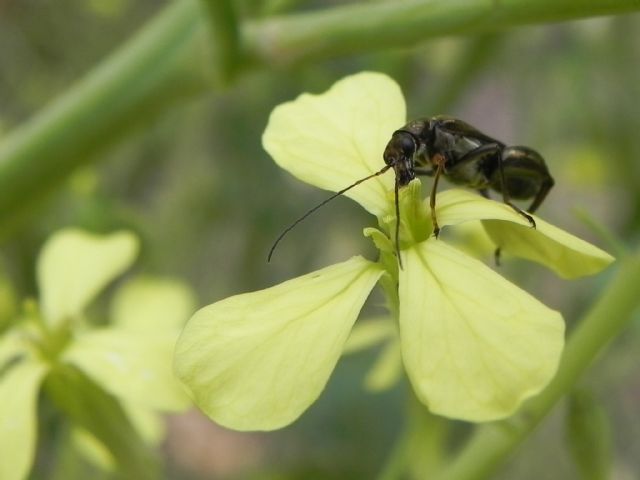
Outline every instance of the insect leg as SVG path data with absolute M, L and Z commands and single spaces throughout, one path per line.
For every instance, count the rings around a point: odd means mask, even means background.
M 440 230 L 435 211 L 436 195 L 438 180 L 444 169 L 445 159 L 441 155 L 437 156 L 435 161 L 437 165 L 436 169 L 421 168 L 419 167 L 414 169 L 415 174 L 434 177 L 430 198 L 431 216 L 434 229 L 433 232 L 436 238 L 438 237 Z
M 529 212 L 534 213 L 544 200 L 551 189 L 555 183 L 552 177 L 548 175 L 543 182 L 540 187 L 540 188 L 528 210 Z
M 530 224 L 531 228 L 536 228 L 536 223 L 532 216 L 527 213 L 511 202 L 509 192 L 508 185 L 505 179 L 506 179 L 504 168 L 505 159 L 503 159 L 503 155 L 498 155 L 498 167 L 500 179 L 501 191 L 503 198 L 503 202 L 508 205 L 513 209 L 519 214 L 526 218 Z M 499 252 L 496 253 L 499 259 Z
M 523 146 L 511 146 L 505 148 L 502 154 L 502 165 L 505 179 L 501 179 L 501 184 L 506 186 L 502 191 L 507 191 L 508 195 L 517 198 L 534 198 L 527 211 L 533 213 L 539 207 L 553 186 L 554 182 L 541 155 L 534 150 Z
M 433 225 L 433 233 L 436 238 L 439 236 L 440 228 L 437 221 L 436 210 L 435 211 L 436 203 L 436 196 L 438 181 L 444 169 L 444 165 L 446 160 L 444 156 L 440 154 L 435 155 L 433 160 L 437 167 L 434 176 L 434 180 L 432 185 L 432 189 L 430 195 L 430 201 L 431 217 Z
M 483 170 L 484 167 L 495 163 L 502 155 L 503 146 L 500 143 L 495 142 L 482 145 L 461 157 L 455 164 L 454 169 L 463 170 L 469 163 L 478 163 L 478 170 Z M 490 199 L 489 188 L 484 187 L 476 189 L 484 198 Z M 495 263 L 498 267 L 500 264 L 500 257 L 501 249 L 499 246 L 495 248 L 494 255 Z

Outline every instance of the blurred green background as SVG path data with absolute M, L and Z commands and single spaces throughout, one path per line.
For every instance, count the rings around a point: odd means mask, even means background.
M 344 75 L 368 69 L 386 72 L 399 82 L 407 99 L 409 118 L 445 113 L 457 116 L 506 143 L 532 146 L 543 154 L 557 183 L 539 213 L 547 220 L 610 251 L 609 235 L 630 249 L 637 248 L 640 230 L 640 15 L 632 14 L 537 26 L 525 26 L 479 36 L 447 36 L 404 46 L 288 64 L 275 62 L 239 71 L 221 86 L 205 33 L 184 67 L 189 74 L 156 97 L 89 148 L 75 152 L 73 173 L 37 191 L 24 191 L 25 208 L 5 210 L 2 226 L 2 270 L 18 297 L 35 296 L 34 258 L 46 237 L 61 226 L 76 225 L 101 233 L 129 227 L 142 237 L 142 255 L 135 268 L 140 272 L 181 277 L 196 290 L 201 306 L 237 293 L 259 289 L 360 253 L 372 256 L 375 252 L 360 232 L 374 220 L 350 199 L 340 198 L 289 233 L 269 265 L 265 259 L 272 242 L 285 226 L 328 194 L 301 183 L 279 169 L 262 149 L 260 139 L 272 107 L 303 92 L 322 92 Z M 321 399 L 295 424 L 277 433 L 241 434 L 219 428 L 195 411 L 168 419 L 170 432 L 162 450 L 168 479 L 217 478 L 373 478 L 384 466 L 404 425 L 410 389 L 404 384 L 386 393 L 371 395 L 362 388 L 362 379 L 377 352 L 368 352 L 344 357 Z M 0 141 L 64 93 L 74 90 L 74 83 L 128 39 L 165 6 L 165 2 L 142 0 L 0 0 Z M 640 471 L 640 374 L 637 367 L 640 348 L 640 318 L 635 318 L 630 327 L 600 358 L 581 384 L 603 408 L 610 430 L 613 479 L 637 479 Z M 502 479 L 583 478 L 570 458 L 564 417 L 565 405 L 560 405 L 496 477 Z M 541 267 L 507 258 L 500 271 L 553 308 L 562 310 L 570 330 L 605 284 L 612 272 L 573 282 L 561 281 Z M 247 1 L 235 3 L 242 22 L 267 16 L 268 12 L 328 8 L 347 1 Z M 50 478 L 55 465 L 55 435 L 45 433 L 33 478 Z M 469 426 L 455 423 L 450 441 L 457 445 L 468 432 Z

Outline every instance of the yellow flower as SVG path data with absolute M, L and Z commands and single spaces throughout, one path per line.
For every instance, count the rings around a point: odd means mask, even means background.
M 487 421 L 510 416 L 525 399 L 542 390 L 556 372 L 563 345 L 564 324 L 561 316 L 481 263 L 433 236 L 428 205 L 421 199 L 419 179 L 401 191 L 401 252 L 404 268 L 399 270 L 392 241 L 396 221 L 393 200 L 393 174 L 391 170 L 345 193 L 378 218 L 380 229 L 364 229 L 381 252 L 377 263 L 357 257 L 266 289 L 231 297 L 203 308 L 192 317 L 179 339 L 175 360 L 176 371 L 201 409 L 218 423 L 238 430 L 270 430 L 290 424 L 318 398 L 339 358 L 362 306 L 379 279 L 386 293 L 392 316 L 397 316 L 402 360 L 417 396 L 436 414 L 473 421 Z M 263 137 L 264 146 L 278 164 L 303 181 L 334 192 L 382 168 L 382 151 L 394 131 L 405 123 L 405 103 L 397 83 L 383 74 L 365 72 L 342 79 L 323 95 L 305 94 L 274 109 Z M 469 221 L 485 221 L 488 232 L 504 250 L 542 263 L 566 278 L 594 273 L 612 262 L 612 256 L 536 218 L 537 230 L 508 206 L 459 189 L 438 194 L 438 217 L 441 228 Z
M 33 303 L 24 316 L 0 338 L 0 451 L 0 478 L 8 480 L 26 478 L 35 456 L 38 397 L 42 391 L 61 412 L 72 419 L 72 436 L 83 453 L 106 468 L 119 467 L 123 475 L 138 478 L 141 471 L 147 471 L 152 462 L 143 440 L 151 445 L 159 443 L 164 434 L 160 412 L 185 410 L 191 403 L 172 372 L 171 359 L 178 334 L 194 303 L 191 292 L 181 284 L 169 280 L 139 279 L 120 288 L 115 296 L 110 324 L 98 328 L 85 320 L 86 309 L 102 290 L 133 263 L 138 250 L 138 239 L 130 232 L 120 232 L 105 236 L 94 235 L 77 229 L 65 229 L 54 234 L 44 245 L 37 262 L 37 277 L 40 296 L 39 305 Z

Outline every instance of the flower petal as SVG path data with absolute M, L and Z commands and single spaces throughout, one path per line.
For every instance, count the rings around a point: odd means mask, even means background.
M 349 354 L 370 348 L 376 346 L 385 341 L 391 338 L 397 338 L 397 326 L 390 317 L 385 316 L 364 320 L 358 321 L 353 328 L 343 349 L 343 354 Z
M 389 316 L 370 319 L 363 321 L 358 321 L 352 330 L 344 348 L 343 354 L 349 354 L 377 346 L 384 343 L 373 365 L 364 379 L 365 388 L 370 391 L 377 392 L 389 389 L 398 382 L 402 375 L 403 370 L 397 324 Z
M 382 272 L 378 266 L 360 257 L 355 257 L 349 260 L 260 291 L 231 297 L 201 309 L 188 323 L 177 345 L 175 367 L 178 375 L 191 391 L 199 407 L 214 420 L 224 426 L 239 430 L 269 430 L 282 427 L 294 421 L 320 394 L 341 354 L 345 342 L 363 304 Z
M 58 363 L 47 377 L 44 387 L 48 397 L 58 410 L 68 418 L 70 422 L 90 432 L 102 444 L 108 449 L 117 466 L 118 473 L 121 478 L 142 479 L 154 479 L 159 477 L 158 467 L 152 452 L 144 443 L 126 415 L 119 400 L 105 390 L 80 370 L 72 365 Z
M 349 76 L 335 83 L 327 92 L 318 95 L 302 94 L 296 100 L 279 105 L 273 110 L 263 136 L 263 146 L 279 165 L 301 180 L 327 190 L 338 191 L 358 180 L 380 170 L 384 165 L 382 154 L 393 132 L 405 123 L 405 103 L 400 89 L 396 82 L 386 75 L 372 72 L 364 72 Z M 359 203 L 372 214 L 381 216 L 389 211 L 389 205 L 386 199 L 386 191 L 393 188 L 393 172 L 389 173 L 363 183 L 345 194 Z
M 166 278 L 142 277 L 128 282 L 119 289 L 115 295 L 111 307 L 111 318 L 114 326 L 143 331 L 158 329 L 169 331 L 182 328 L 195 309 L 195 300 L 193 292 L 181 281 Z
M 113 473 L 117 467 L 115 459 L 109 450 L 88 430 L 77 426 L 72 426 L 70 433 L 70 439 L 77 453 L 81 455 L 83 459 L 104 471 Z
M 53 235 L 43 247 L 38 261 L 37 272 L 43 316 L 48 323 L 55 326 L 65 319 L 79 314 L 107 284 L 129 267 L 134 260 L 138 247 L 137 239 L 130 232 L 120 232 L 105 236 L 94 235 L 77 229 L 65 229 Z
M 4 480 L 20 480 L 27 477 L 33 462 L 36 443 L 36 436 L 37 410 L 36 405 L 38 394 L 42 380 L 47 371 L 45 364 L 29 360 L 23 360 L 0 373 L 0 434 L 0 477 Z
M 399 382 L 402 377 L 403 371 L 400 343 L 397 338 L 387 342 L 384 346 L 373 365 L 365 377 L 365 387 L 372 392 L 379 392 L 390 389 Z
M 146 443 L 158 447 L 165 437 L 167 429 L 163 415 L 147 408 L 144 408 L 138 404 L 127 403 L 123 403 L 123 407 L 132 424 Z
M 611 255 L 587 242 L 556 227 L 533 215 L 536 222 L 536 228 L 532 228 L 527 220 L 504 203 L 486 199 L 474 193 L 456 189 L 443 192 L 438 195 L 437 204 L 438 222 L 442 225 L 451 225 L 473 220 L 481 220 L 489 236 L 503 251 L 544 265 L 563 278 L 574 278 L 596 273 L 608 266 L 614 259 Z
M 80 334 L 64 353 L 64 361 L 75 365 L 107 391 L 120 398 L 135 404 L 168 411 L 179 411 L 188 407 L 190 402 L 182 386 L 173 373 L 172 366 L 173 353 L 178 334 L 178 330 L 166 332 L 162 330 L 158 331 L 134 332 L 122 329 L 107 328 Z
M 483 225 L 489 236 L 504 252 L 542 264 L 553 271 L 562 278 L 575 278 L 594 274 L 604 269 L 615 260 L 613 256 L 589 243 L 562 230 L 534 216 L 536 223 L 536 229 L 499 221 L 487 220 L 483 221 Z
M 19 359 L 31 354 L 29 344 L 25 342 L 22 329 L 14 328 L 0 335 L 0 374 L 14 362 Z
M 452 189 L 437 193 L 436 210 L 438 222 L 441 227 L 449 225 L 455 225 L 469 221 L 491 219 L 512 222 L 526 227 L 531 228 L 528 220 L 516 212 L 513 208 L 502 202 L 485 198 L 480 195 L 466 190 L 458 189 Z
M 444 416 L 472 421 L 487 421 L 505 417 L 513 413 L 523 400 L 539 392 L 551 379 L 557 368 L 563 346 L 564 325 L 561 316 L 497 274 L 482 263 L 437 240 L 432 239 L 407 250 L 404 269 L 400 271 L 400 333 L 403 357 L 408 374 L 418 396 L 433 412 Z

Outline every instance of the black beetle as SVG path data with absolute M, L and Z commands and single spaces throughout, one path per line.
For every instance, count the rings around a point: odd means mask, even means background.
M 396 221 L 395 244 L 399 262 L 399 232 L 400 216 L 398 198 L 398 190 L 419 175 L 433 176 L 434 180 L 430 196 L 431 213 L 435 237 L 440 232 L 435 211 L 438 177 L 443 176 L 453 183 L 478 190 L 486 198 L 490 189 L 501 193 L 503 201 L 528 220 L 535 229 L 535 221 L 529 214 L 512 203 L 511 199 L 534 199 L 526 211 L 533 213 L 541 204 L 554 184 L 553 180 L 541 155 L 533 149 L 523 146 L 509 146 L 485 134 L 463 121 L 449 116 L 440 115 L 435 117 L 413 120 L 394 132 L 383 153 L 385 165 L 381 170 L 359 180 L 328 198 L 307 212 L 281 233 L 274 243 L 268 255 L 269 260 L 281 239 L 302 220 L 333 199 L 369 179 L 380 175 L 393 168 L 395 175 L 395 193 Z M 496 252 L 496 260 L 499 254 L 499 248 Z

